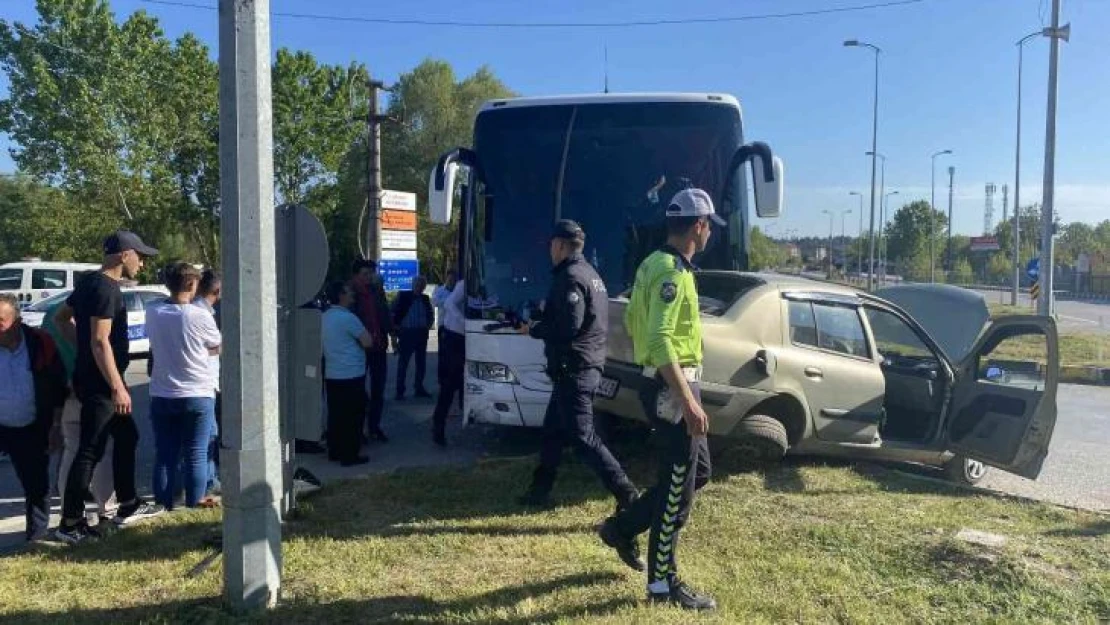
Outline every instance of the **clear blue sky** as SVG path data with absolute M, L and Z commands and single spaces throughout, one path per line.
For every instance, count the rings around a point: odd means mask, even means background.
M 330 63 L 363 62 L 388 81 L 429 57 L 446 59 L 463 75 L 486 63 L 513 89 L 527 95 L 601 91 L 604 49 L 607 44 L 612 91 L 718 91 L 736 94 L 744 109 L 747 138 L 765 140 L 787 161 L 786 212 L 777 222 L 760 222 L 773 233 L 828 234 L 828 218 L 819 211 L 853 209 L 847 220 L 849 234 L 858 227 L 858 200 L 847 192 L 868 189 L 873 57 L 868 50 L 841 47 L 844 39 L 857 38 L 883 47 L 878 151 L 887 154 L 886 190 L 901 190 L 891 201 L 929 198 L 931 152 L 949 148 L 956 154 L 937 159 L 937 205 L 947 207 L 947 164 L 956 165 L 955 231 L 975 235 L 982 230 L 985 182 L 1013 185 L 1017 39 L 1048 24 L 1050 0 L 930 0 L 909 6 L 792 19 L 617 29 L 498 30 L 324 22 L 275 17 L 272 27 L 274 47 L 305 49 Z M 1110 2 L 1103 0 L 1064 0 L 1063 22 L 1072 22 L 1072 42 L 1062 44 L 1057 154 L 1057 208 L 1066 222 L 1110 219 L 1110 33 Z M 871 3 L 876 0 L 718 0 L 682 3 L 659 0 L 572 0 L 521 3 L 513 0 L 428 0 L 418 3 L 368 3 L 338 0 L 272 0 L 272 10 L 362 16 L 480 21 L 602 21 L 704 17 L 804 10 Z M 1036 39 L 1026 43 L 1023 142 L 1022 204 L 1039 201 L 1042 188 L 1048 40 Z M 118 18 L 143 9 L 157 16 L 170 37 L 193 30 L 216 51 L 217 14 L 213 11 L 148 4 L 137 0 L 112 1 Z M 0 18 L 34 22 L 34 0 L 3 0 Z M 0 172 L 14 169 L 6 151 L 0 158 Z M 1001 216 L 1001 191 L 996 201 L 996 222 Z M 192 0 L 215 6 L 216 0 Z

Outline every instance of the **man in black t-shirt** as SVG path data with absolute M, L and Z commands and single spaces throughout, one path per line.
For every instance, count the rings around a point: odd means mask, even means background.
M 62 521 L 55 535 L 58 540 L 72 545 L 97 536 L 88 526 L 84 514 L 85 500 L 94 469 L 104 454 L 108 437 L 112 437 L 114 483 L 119 506 L 115 524 L 124 525 L 162 513 L 162 507 L 138 499 L 135 484 L 135 461 L 138 433 L 132 414 L 132 401 L 123 376 L 129 363 L 129 345 L 126 310 L 119 283 L 123 279 L 134 280 L 143 266 L 144 259 L 159 253 L 131 232 L 122 230 L 109 236 L 104 243 L 104 260 L 101 270 L 83 276 L 56 316 L 57 325 L 77 347 L 73 386 L 81 405 L 80 442 L 67 481 L 63 501 Z

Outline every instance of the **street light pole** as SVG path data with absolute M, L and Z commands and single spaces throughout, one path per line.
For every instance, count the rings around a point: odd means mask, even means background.
M 1020 270 L 1021 263 L 1020 256 L 1021 252 L 1020 203 L 1020 172 L 1021 150 L 1022 84 L 1023 48 L 1025 42 L 1035 37 L 1046 34 L 1044 30 L 1028 34 L 1017 42 L 1018 54 L 1017 107 L 1015 162 L 1015 173 L 1013 225 L 1013 282 L 1011 296 L 1011 306 L 1017 306 L 1019 297 L 1021 275 Z
M 953 268 L 952 251 L 953 253 L 952 242 L 953 212 L 953 187 L 955 166 L 948 166 L 949 182 L 948 207 L 948 215 L 946 253 L 946 269 L 950 272 Z
M 879 270 L 880 282 L 885 282 L 885 272 L 882 268 L 883 263 L 882 259 L 883 251 L 885 223 L 883 198 L 885 190 L 885 170 L 886 156 L 881 153 L 874 154 L 869 151 L 864 154 L 868 156 L 877 156 L 881 161 L 880 170 L 879 195 L 879 224 L 876 236 L 876 254 L 879 258 L 880 272 Z
M 929 243 L 930 265 L 929 274 L 930 283 L 935 283 L 935 226 L 934 222 L 935 218 L 935 160 L 937 156 L 953 153 L 947 149 L 932 154 L 931 159 L 931 195 L 929 216 L 928 220 L 929 228 Z
M 870 204 L 869 258 L 868 290 L 874 290 L 875 252 L 875 210 L 876 190 L 875 186 L 877 163 L 877 130 L 879 91 L 879 60 L 881 49 L 874 45 L 856 40 L 846 40 L 843 45 L 847 47 L 867 47 L 874 51 L 875 56 L 874 73 L 873 120 Z
M 849 196 L 857 196 L 859 200 L 859 227 L 857 235 L 857 272 L 862 279 L 862 264 L 863 256 L 862 241 L 863 219 L 863 197 L 862 193 L 856 191 L 849 192 Z
M 1060 39 L 1068 40 L 1070 33 L 1070 24 L 1060 27 L 1061 0 L 1053 0 L 1052 9 L 1052 27 L 1046 32 L 1050 39 L 1050 50 L 1046 124 L 1045 154 L 1042 211 L 1042 252 L 1040 266 L 1041 293 L 1038 305 L 1038 313 L 1043 316 L 1052 316 L 1053 310 L 1054 266 L 1054 198 L 1056 124 L 1056 115 L 1058 91 L 1058 71 Z
M 847 215 L 853 213 L 852 209 L 844 209 L 842 212 L 842 228 L 841 237 L 843 245 L 842 255 L 843 264 L 844 266 L 842 271 L 847 278 L 848 261 L 847 258 L 847 244 L 845 224 Z

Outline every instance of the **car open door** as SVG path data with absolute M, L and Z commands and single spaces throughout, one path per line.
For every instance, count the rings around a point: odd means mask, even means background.
M 1037 477 L 1047 454 L 1057 415 L 1056 397 L 1059 367 L 1057 330 L 1053 318 L 1032 316 L 1015 316 L 998 319 L 986 329 L 973 349 L 958 367 L 951 407 L 944 426 L 947 448 L 951 451 L 1032 480 Z

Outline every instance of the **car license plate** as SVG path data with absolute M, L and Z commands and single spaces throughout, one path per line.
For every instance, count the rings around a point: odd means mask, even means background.
M 136 340 L 140 340 L 146 338 L 145 325 L 134 325 L 128 327 L 128 339 L 133 341 Z
M 618 380 L 606 377 L 603 376 L 600 381 L 597 393 L 600 396 L 605 399 L 614 399 L 619 389 L 620 384 Z

